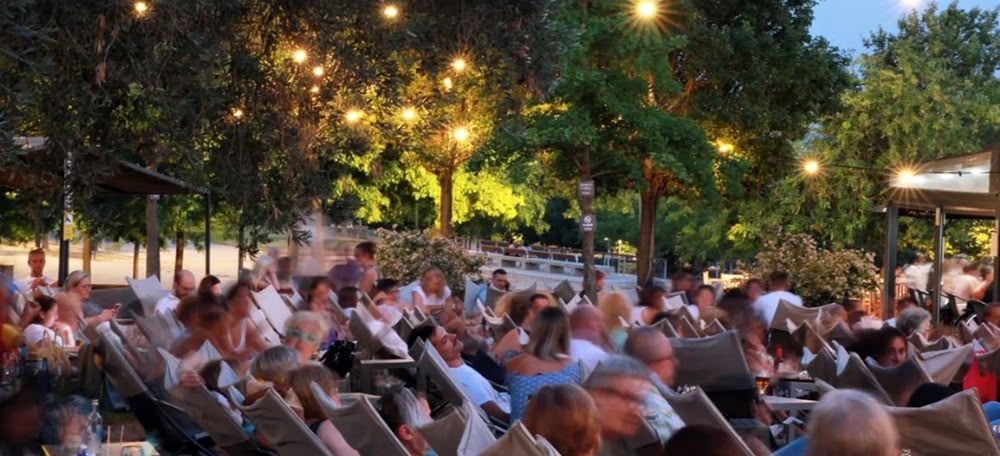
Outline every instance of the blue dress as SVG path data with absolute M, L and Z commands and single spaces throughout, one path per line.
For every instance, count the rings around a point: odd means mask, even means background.
M 579 384 L 581 380 L 582 370 L 579 362 L 572 362 L 560 371 L 542 374 L 530 375 L 521 375 L 509 372 L 505 381 L 511 397 L 511 422 L 522 419 L 527 405 L 532 395 L 543 386 L 558 384 Z

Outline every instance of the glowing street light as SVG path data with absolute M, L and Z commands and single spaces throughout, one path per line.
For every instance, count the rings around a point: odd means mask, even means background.
M 398 17 L 400 12 L 397 6 L 393 5 L 387 5 L 383 10 L 383 14 L 386 18 L 390 19 L 394 19 Z
M 468 142 L 470 134 L 466 127 L 458 127 L 453 130 L 452 134 L 453 138 L 456 142 L 463 143 Z
M 137 15 L 141 16 L 148 12 L 149 7 L 147 3 L 142 1 L 138 1 L 134 3 L 134 9 L 137 14 Z
M 323 67 L 321 66 L 315 66 L 312 70 L 313 75 L 317 77 L 322 77 L 325 72 Z
M 639 0 L 635 5 L 635 15 L 640 19 L 647 20 L 651 20 L 656 18 L 659 12 L 659 0 Z
M 810 159 L 804 162 L 803 167 L 804 172 L 808 175 L 815 175 L 819 173 L 820 169 L 820 165 L 818 161 Z
M 451 64 L 452 67 L 455 71 L 460 72 L 464 71 L 467 67 L 467 63 L 464 58 L 458 57 L 453 60 Z
M 400 115 L 404 121 L 409 122 L 416 120 L 417 116 L 416 110 L 412 107 L 407 107 L 402 110 Z
M 305 62 L 307 58 L 307 51 L 301 48 L 297 48 L 299 49 L 294 50 L 292 56 L 293 60 L 297 63 L 301 63 Z
M 352 124 L 357 123 L 364 115 L 362 111 L 355 109 L 351 109 L 345 113 L 344 118 L 347 123 Z

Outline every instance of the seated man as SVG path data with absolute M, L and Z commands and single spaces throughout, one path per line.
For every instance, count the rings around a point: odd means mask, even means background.
M 624 348 L 625 354 L 634 358 L 646 365 L 652 373 L 651 378 L 653 384 L 665 389 L 673 384 L 675 374 L 678 363 L 669 340 L 661 331 L 652 327 L 640 327 L 633 330 L 626 341 Z M 666 444 L 673 434 L 685 426 L 683 421 L 672 408 L 657 388 L 652 388 L 646 396 L 643 402 L 643 407 L 645 411 L 645 418 L 655 431 L 661 443 Z
M 588 371 L 593 371 L 599 362 L 608 357 L 608 351 L 612 346 L 611 341 L 599 310 L 595 306 L 581 305 L 576 308 L 570 316 L 571 338 L 569 355 L 573 360 L 582 362 Z
M 400 387 L 394 387 L 385 393 L 378 401 L 380 415 L 405 448 L 409 456 L 426 456 L 431 448 L 418 431 L 417 428 L 431 422 L 430 409 L 425 399 L 418 399 L 410 390 Z
M 598 456 L 608 456 L 636 454 L 625 441 L 638 435 L 643 421 L 642 405 L 652 386 L 648 369 L 640 362 L 628 357 L 615 355 L 605 359 L 586 380 L 583 385 L 594 400 L 598 410 L 601 429 L 601 446 Z
M 195 288 L 195 277 L 190 271 L 184 270 L 179 270 L 174 277 L 172 291 L 157 302 L 155 308 L 155 313 L 166 313 L 175 311 L 181 300 L 191 294 Z
M 39 287 L 51 287 L 56 286 L 56 281 L 44 275 L 44 269 L 46 262 L 45 251 L 40 248 L 29 251 L 27 263 L 30 269 L 29 276 L 15 283 L 18 289 L 22 293 L 26 293 L 30 292 L 33 294 L 37 293 Z
M 462 342 L 454 335 L 450 334 L 441 326 L 425 326 L 415 329 L 409 336 L 408 345 L 412 346 L 417 339 L 431 343 L 441 356 L 449 368 L 449 373 L 459 386 L 474 404 L 480 407 L 490 416 L 503 422 L 508 422 L 510 417 L 510 399 L 508 395 L 497 392 L 483 375 L 464 363 L 462 357 Z

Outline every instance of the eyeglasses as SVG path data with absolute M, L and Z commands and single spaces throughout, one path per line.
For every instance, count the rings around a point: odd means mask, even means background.
M 615 396 L 624 402 L 627 402 L 636 405 L 640 405 L 643 403 L 644 397 L 634 394 L 628 392 L 618 391 L 617 389 L 609 388 L 598 388 L 595 390 L 603 392 L 607 394 Z
M 287 332 L 286 337 L 290 339 L 297 339 L 305 342 L 311 344 L 318 344 L 322 341 L 322 337 L 317 335 L 306 332 L 296 328 L 294 328 Z

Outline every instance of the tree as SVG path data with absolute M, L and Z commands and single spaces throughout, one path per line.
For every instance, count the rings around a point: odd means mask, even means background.
M 867 51 L 857 59 L 859 81 L 841 95 L 843 110 L 824 119 L 811 140 L 802 145 L 800 156 L 821 161 L 822 173 L 814 177 L 794 175 L 777 183 L 774 204 L 752 216 L 747 211 L 735 233 L 741 242 L 754 243 L 778 225 L 789 231 L 811 234 L 820 242 L 877 249 L 882 243 L 882 221 L 870 213 L 882 200 L 886 177 L 900 167 L 932 159 L 975 152 L 1000 139 L 1000 50 L 994 44 L 1000 42 L 999 9 L 962 11 L 954 3 L 941 11 L 933 6 L 900 19 L 897 34 L 879 30 L 865 40 Z M 926 222 L 903 219 L 900 229 L 902 247 L 929 250 L 930 228 Z M 959 222 L 959 229 L 970 232 L 975 228 L 967 222 Z M 872 169 L 869 171 L 840 168 L 840 164 Z M 969 249 L 973 243 L 963 242 Z

